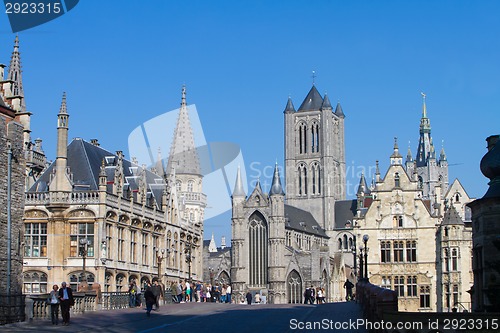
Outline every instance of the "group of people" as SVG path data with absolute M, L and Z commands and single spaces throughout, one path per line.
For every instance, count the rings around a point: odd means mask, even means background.
M 326 293 L 324 288 L 320 287 L 314 288 L 311 284 L 311 286 L 306 288 L 304 292 L 304 304 L 314 304 L 316 301 L 316 304 L 321 304 L 325 303 L 325 297 Z
M 222 284 L 223 285 L 217 284 L 213 285 L 209 283 L 203 283 L 200 281 L 190 283 L 188 280 L 181 280 L 177 283 L 172 283 L 171 290 L 173 297 L 173 301 L 177 303 L 194 302 L 208 302 L 227 303 L 231 303 L 231 295 L 232 291 L 230 285 Z
M 56 283 L 53 287 L 52 291 L 51 291 L 47 300 L 47 304 L 50 305 L 51 311 L 51 319 L 53 325 L 59 325 L 59 308 L 61 309 L 62 323 L 64 325 L 69 325 L 70 319 L 70 308 L 74 305 L 74 301 L 72 289 L 64 282 L 61 283 L 61 289 Z

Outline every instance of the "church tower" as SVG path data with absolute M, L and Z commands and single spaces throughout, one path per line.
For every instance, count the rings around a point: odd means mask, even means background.
M 418 186 L 422 191 L 424 199 L 429 199 L 434 200 L 437 193 L 444 195 L 448 187 L 448 164 L 445 152 L 443 147 L 440 152 L 439 159 L 436 157 L 436 153 L 431 134 L 430 120 L 427 116 L 426 103 L 426 95 L 422 93 L 423 99 L 423 103 L 422 116 L 420 122 L 420 134 L 418 147 L 415 160 L 412 159 L 411 152 L 408 152 L 406 163 L 407 174 L 412 178 L 413 173 L 417 173 Z M 435 187 L 439 187 L 438 191 Z M 439 200 L 443 198 L 436 198 Z
M 296 111 L 290 97 L 284 110 L 285 144 L 285 169 L 286 191 L 286 203 L 310 212 L 321 226 L 326 230 L 332 230 L 334 226 L 334 205 L 336 200 L 342 200 L 346 198 L 345 176 L 344 114 L 339 102 L 334 111 L 327 95 L 323 98 L 314 84 L 297 111 Z
M 204 215 L 204 211 L 206 204 L 206 197 L 202 190 L 202 177 L 199 157 L 195 145 L 193 131 L 191 126 L 188 112 L 189 108 L 186 102 L 186 87 L 182 86 L 182 94 L 181 105 L 168 160 L 166 173 L 170 175 L 175 175 L 175 184 L 179 205 L 180 215 L 190 226 L 199 224 L 203 227 Z

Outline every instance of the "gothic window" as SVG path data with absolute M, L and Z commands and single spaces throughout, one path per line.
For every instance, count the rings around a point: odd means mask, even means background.
M 107 223 L 106 226 L 106 235 L 107 259 L 111 259 L 111 255 L 110 255 L 114 249 L 112 245 L 112 224 Z
M 137 234 L 136 230 L 131 230 L 130 233 L 130 259 L 131 263 L 137 263 L 136 253 L 137 237 L 136 233 Z
M 73 291 L 77 291 L 78 289 L 79 284 L 83 281 L 84 281 L 83 277 L 83 272 L 77 272 L 79 273 L 74 273 L 69 276 L 69 286 Z M 90 288 L 95 281 L 95 277 L 94 274 L 90 273 L 91 272 L 86 271 L 86 281 Z
M 152 237 L 153 241 L 153 251 L 158 251 L 160 250 L 159 245 L 159 238 L 157 235 L 153 235 Z M 153 266 L 156 267 L 158 266 L 157 260 L 157 256 L 155 252 L 152 256 L 153 258 Z
M 417 277 L 415 276 L 408 276 L 407 279 L 407 297 L 417 297 Z
M 459 286 L 456 284 L 454 284 L 452 288 L 453 288 L 453 306 L 456 307 L 459 303 Z
M 312 153 L 317 152 L 319 152 L 319 124 L 315 121 L 314 121 L 311 126 L 311 151 Z
M 112 276 L 111 274 L 107 272 L 105 276 L 104 289 L 105 292 L 110 292 L 111 290 L 111 286 Z
M 27 294 L 34 294 L 47 293 L 47 275 L 42 272 L 38 272 L 25 272 L 23 275 L 23 292 Z
M 193 192 L 194 181 L 190 180 L 189 179 L 187 186 L 187 191 L 189 192 Z
M 338 250 L 342 250 L 342 240 L 340 237 L 338 240 Z
M 47 223 L 25 223 L 24 246 L 24 257 L 47 257 Z
M 352 250 L 353 248 L 354 243 L 353 245 L 353 239 L 351 236 L 349 239 L 349 249 Z
M 94 257 L 94 223 L 71 223 L 70 246 L 70 256 L 73 257 L 82 256 L 81 245 L 80 241 L 86 239 L 88 242 L 86 246 L 87 251 L 86 254 L 87 257 Z
M 268 261 L 268 245 L 267 224 L 263 216 L 258 212 L 254 212 L 249 219 L 249 250 L 250 266 L 249 272 L 250 276 L 249 281 L 249 285 L 265 285 L 268 281 L 267 275 Z
M 403 262 L 403 241 L 395 241 L 394 244 L 394 262 Z
M 396 292 L 398 297 L 404 297 L 404 289 L 405 285 L 404 284 L 405 280 L 404 276 L 395 276 L 394 279 L 394 289 Z
M 423 178 L 420 176 L 418 176 L 418 189 L 423 189 Z
M 123 287 L 124 287 L 125 276 L 122 274 L 118 274 L 116 277 L 116 290 L 117 292 L 121 292 Z
M 421 286 L 420 289 L 420 308 L 429 308 L 431 307 L 430 302 L 430 286 Z
M 292 240 L 291 233 L 290 231 L 286 231 L 286 246 L 292 247 L 290 246 L 292 246 L 291 242 L 292 244 L 291 238 Z
M 403 227 L 403 218 L 402 216 L 398 216 L 398 227 L 401 228 Z
M 302 300 L 302 281 L 300 276 L 296 270 L 292 270 L 289 275 L 287 281 L 287 285 L 288 303 L 295 304 L 300 304 Z
M 382 279 L 381 288 L 390 289 L 392 289 L 391 281 L 391 277 L 389 276 L 382 276 Z
M 415 262 L 417 261 L 416 256 L 416 241 L 407 241 L 406 244 L 406 257 L 408 262 Z
M 118 243 L 117 252 L 117 258 L 119 261 L 123 261 L 124 259 L 124 255 L 123 251 L 124 247 L 124 228 L 120 227 L 117 228 L 118 234 L 117 239 Z
M 458 249 L 454 248 L 451 253 L 451 270 L 453 271 L 457 271 L 458 269 Z
M 455 195 L 455 202 L 460 202 L 460 195 L 461 194 L 457 193 Z
M 320 171 L 320 167 L 318 162 L 314 162 L 312 165 L 312 194 L 315 195 L 313 194 L 319 195 L 321 192 Z
M 399 173 L 395 173 L 394 177 L 395 187 L 400 187 L 400 177 Z
M 307 195 L 307 168 L 305 164 L 301 163 L 298 167 L 298 184 L 299 188 L 298 190 L 299 196 L 302 195 Z
M 382 241 L 381 244 L 381 261 L 382 263 L 386 263 L 391 262 L 391 243 L 388 241 Z
M 146 233 L 142 233 L 142 252 L 141 256 L 142 260 L 142 265 L 148 265 L 148 254 L 147 256 L 148 248 L 148 234 Z
M 179 180 L 177 180 L 176 183 L 176 190 L 177 192 L 181 192 L 181 188 L 182 182 Z
M 449 272 L 450 270 L 449 250 L 448 249 L 444 249 L 444 272 Z
M 343 237 L 343 246 L 344 250 L 348 250 L 348 239 L 347 235 L 344 234 Z
M 307 127 L 305 123 L 301 123 L 298 127 L 299 145 L 299 152 L 300 154 L 304 154 L 307 153 Z

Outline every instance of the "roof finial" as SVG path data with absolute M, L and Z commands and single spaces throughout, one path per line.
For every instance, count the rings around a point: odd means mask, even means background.
M 63 92 L 62 100 L 60 108 L 60 112 L 61 114 L 65 114 L 67 113 L 66 98 L 66 92 Z
M 181 107 L 186 107 L 186 86 L 184 83 L 182 87 L 182 92 Z
M 315 85 L 315 82 L 316 74 L 314 70 L 312 72 L 312 84 Z
M 427 118 L 426 111 L 426 94 L 422 92 L 421 93 L 421 94 L 423 98 L 423 105 L 422 118 Z

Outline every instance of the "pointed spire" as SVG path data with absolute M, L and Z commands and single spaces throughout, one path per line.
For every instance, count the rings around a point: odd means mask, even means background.
M 271 187 L 269 194 L 272 195 L 284 195 L 283 187 L 282 187 L 280 179 L 278 164 L 276 163 L 273 177 Z
M 157 159 L 156 164 L 156 171 L 159 176 L 164 177 L 164 169 L 163 160 L 160 147 L 158 147 Z
M 198 153 L 196 147 L 195 148 L 194 136 L 190 121 L 186 100 L 186 87 L 182 86 L 182 96 L 181 105 L 173 138 L 167 165 L 167 173 L 171 173 L 174 167 L 176 170 L 177 174 L 186 174 L 201 175 L 201 170 Z
M 397 137 L 394 137 L 394 142 L 393 155 L 392 153 L 391 158 L 402 158 L 401 153 L 400 155 L 397 141 Z
M 363 194 L 368 194 L 369 192 L 369 191 L 364 174 L 365 173 L 362 173 L 360 179 L 359 185 L 358 186 L 357 195 L 359 196 Z
M 212 232 L 212 236 L 210 241 L 208 250 L 210 253 L 214 253 L 217 252 L 217 248 L 214 237 L 214 235 Z
M 288 99 L 287 104 L 285 108 L 284 113 L 294 113 L 296 111 L 293 104 L 291 97 L 289 95 Z
M 406 162 L 412 162 L 413 160 L 411 151 L 410 140 L 408 143 L 408 149 L 407 153 Z
M 340 102 L 338 102 L 336 107 L 335 114 L 340 118 L 345 118 L 345 114 L 343 112 L 342 108 L 340 104 Z
M 319 111 L 323 103 L 323 99 L 317 89 L 315 85 L 313 85 L 306 97 L 300 106 L 298 110 L 299 112 L 304 111 Z
M 238 165 L 236 181 L 233 192 L 232 197 L 245 197 L 246 195 L 244 190 L 243 183 L 241 177 L 240 165 L 239 167 Z
M 67 110 L 66 97 L 66 92 L 63 92 L 63 93 L 60 109 L 59 114 L 67 114 Z
M 325 94 L 322 106 L 321 107 L 322 110 L 328 109 L 332 109 L 332 106 L 329 99 L 327 94 Z
M 440 153 L 440 161 L 446 161 L 447 159 L 444 147 L 444 139 L 442 142 L 442 147 Z
M 20 56 L 19 49 L 19 39 L 17 34 L 16 36 L 14 44 L 14 49 L 12 54 L 7 77 L 7 80 L 13 81 L 11 94 L 8 94 L 12 97 L 17 97 L 19 101 L 13 100 L 12 103 L 12 108 L 19 112 L 25 112 L 26 110 L 22 80 L 22 69 Z
M 426 107 L 426 93 L 425 95 L 422 91 L 421 93 L 423 100 L 422 114 L 422 118 L 427 118 Z

